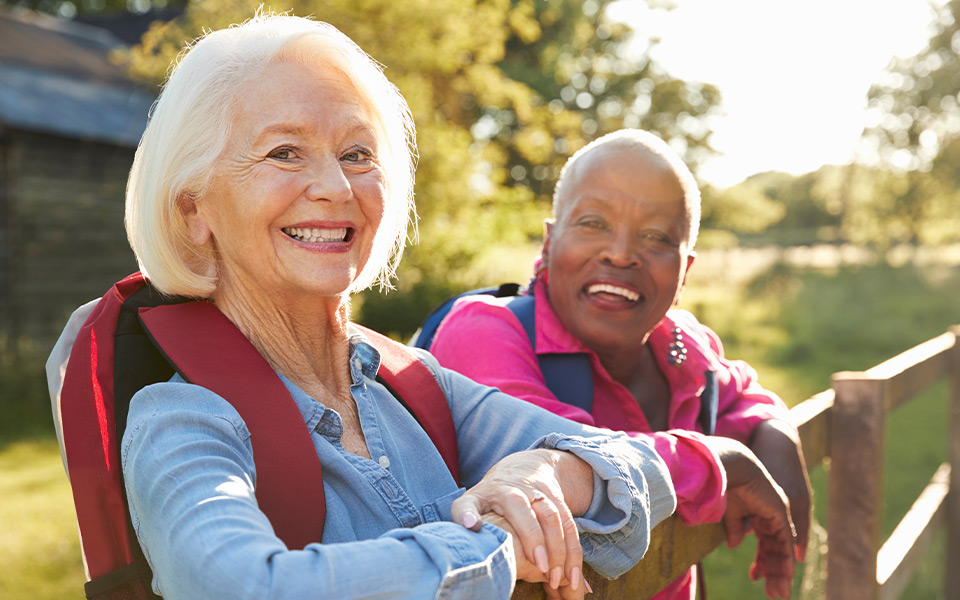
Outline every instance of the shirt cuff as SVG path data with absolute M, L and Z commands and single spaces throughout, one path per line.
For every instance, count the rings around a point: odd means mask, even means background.
M 552 434 L 538 440 L 534 447 L 569 451 L 589 464 L 594 471 L 594 497 L 585 516 L 576 519 L 585 559 L 598 573 L 609 578 L 617 577 L 631 568 L 640 560 L 648 547 L 650 531 L 655 525 L 672 514 L 676 506 L 676 499 L 666 466 L 653 449 L 645 443 L 621 434 L 615 434 L 599 443 L 593 439 Z

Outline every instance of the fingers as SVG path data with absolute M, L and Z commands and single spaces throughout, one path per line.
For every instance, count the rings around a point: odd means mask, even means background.
M 752 566 L 750 574 L 752 579 L 765 578 L 765 592 L 769 598 L 789 598 L 796 564 L 793 540 L 781 525 L 771 521 L 758 522 L 756 529 L 758 545 L 756 561 Z
M 546 574 L 548 587 L 556 591 L 562 584 L 569 585 L 575 593 L 580 588 L 580 571 L 582 563 L 582 553 L 575 524 L 568 508 L 561 500 L 556 501 L 537 489 L 529 500 L 529 508 L 536 520 L 529 523 L 529 530 L 525 524 L 515 527 L 521 537 L 525 549 L 538 542 L 542 544 L 533 546 L 536 557 L 536 565 Z M 515 518 L 519 523 L 524 516 L 522 509 L 516 517 L 508 517 L 513 524 Z
M 729 548 L 734 548 L 738 547 L 745 537 L 749 529 L 748 523 L 744 515 L 739 511 L 728 508 L 723 518 L 723 522 L 726 538 L 726 543 Z
M 479 515 L 489 511 L 485 501 L 480 497 L 468 491 L 454 501 L 451 506 L 451 520 L 462 525 L 468 529 L 479 532 L 482 522 Z

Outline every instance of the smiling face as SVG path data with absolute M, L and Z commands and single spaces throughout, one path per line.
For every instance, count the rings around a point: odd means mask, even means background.
M 351 84 L 333 69 L 312 68 L 297 63 L 283 62 L 270 65 L 261 75 L 247 83 L 232 115 L 231 130 L 225 149 L 217 159 L 207 190 L 199 199 L 183 202 L 191 240 L 198 245 L 213 244 L 216 250 L 219 281 L 217 295 L 236 290 L 257 290 L 280 302 L 289 295 L 309 294 L 331 297 L 343 295 L 367 262 L 384 211 L 385 183 L 378 157 L 379 138 L 370 112 Z
M 640 350 L 652 330 L 679 298 L 693 255 L 688 246 L 689 226 L 684 190 L 675 172 L 663 158 L 637 143 L 608 142 L 597 146 L 578 158 L 565 175 L 558 199 L 557 220 L 547 225 L 543 256 L 549 283 L 547 287 L 550 302 L 566 329 L 601 357 Z

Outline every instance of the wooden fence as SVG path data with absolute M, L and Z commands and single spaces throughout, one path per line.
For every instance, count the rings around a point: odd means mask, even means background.
M 866 371 L 835 373 L 831 388 L 791 408 L 790 417 L 798 427 L 808 468 L 812 469 L 830 459 L 827 501 L 828 552 L 825 600 L 893 600 L 899 597 L 926 553 L 937 530 L 947 530 L 944 599 L 960 600 L 960 345 L 960 325 Z M 948 462 L 943 464 L 885 543 L 881 538 L 883 471 L 887 415 L 894 409 L 906 404 L 929 385 L 946 378 L 950 383 Z M 607 581 L 585 566 L 585 573 L 596 593 L 590 597 L 606 600 L 642 600 L 648 598 L 720 545 L 724 538 L 721 524 L 688 527 L 673 517 L 654 529 L 650 547 L 642 562 L 618 580 Z M 512 600 L 538 600 L 545 597 L 541 586 L 520 582 Z

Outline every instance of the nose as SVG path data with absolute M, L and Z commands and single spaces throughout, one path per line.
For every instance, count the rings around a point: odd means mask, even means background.
M 622 268 L 628 268 L 640 266 L 641 262 L 640 248 L 628 231 L 618 231 L 609 239 L 609 243 L 602 248 L 598 255 L 599 260 L 609 265 Z
M 342 202 L 348 200 L 352 195 L 352 186 L 338 159 L 334 156 L 329 156 L 317 161 L 308 171 L 309 181 L 305 192 L 308 199 L 313 201 Z

